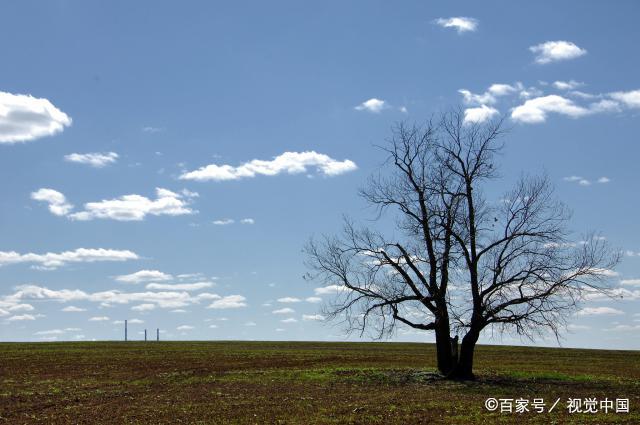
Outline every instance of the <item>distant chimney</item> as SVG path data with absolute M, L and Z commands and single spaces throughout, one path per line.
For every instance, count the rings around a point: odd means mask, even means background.
M 157 328 L 156 333 L 157 342 L 159 342 L 159 328 Z
M 147 340 L 147 329 L 145 329 L 144 332 L 144 339 L 146 343 Z
M 127 330 L 127 320 L 125 320 L 125 341 L 129 340 L 128 339 Z

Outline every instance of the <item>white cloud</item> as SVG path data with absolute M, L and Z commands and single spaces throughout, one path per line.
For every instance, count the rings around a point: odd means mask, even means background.
M 175 216 L 193 214 L 197 212 L 188 207 L 192 198 L 198 195 L 191 192 L 183 192 L 179 194 L 163 188 L 156 188 L 157 199 L 153 200 L 143 196 L 135 194 L 125 195 L 119 198 L 86 203 L 84 206 L 85 210 L 68 215 L 69 218 L 82 221 L 91 220 L 96 218 L 103 219 L 111 219 L 121 221 L 141 221 L 148 215 L 160 216 L 163 215 Z
M 30 300 L 34 299 L 64 302 L 91 301 L 104 306 L 109 306 L 113 304 L 122 304 L 137 303 L 154 304 L 161 308 L 178 308 L 193 304 L 197 304 L 203 301 L 216 300 L 225 300 L 220 295 L 209 293 L 201 293 L 192 295 L 185 291 L 177 292 L 173 291 L 151 292 L 123 292 L 116 290 L 111 290 L 89 293 L 76 289 L 70 289 L 52 290 L 48 288 L 34 285 L 24 285 L 18 287 L 15 293 L 7 296 L 0 300 L 11 305 L 15 304 L 23 300 Z
M 88 165 L 95 168 L 102 168 L 108 165 L 115 163 L 119 157 L 118 153 L 113 152 L 109 152 L 103 153 L 95 152 L 97 153 L 89 153 L 83 154 L 75 153 L 69 154 L 64 157 L 66 161 Z
M 80 248 L 73 251 L 66 251 L 59 253 L 36 254 L 32 253 L 22 254 L 13 251 L 7 252 L 0 251 L 0 266 L 21 263 L 33 263 L 42 269 L 54 269 L 70 263 L 74 263 L 110 261 L 126 261 L 139 259 L 138 255 L 131 251 L 127 250 L 116 250 L 99 248 L 95 249 Z
M 66 306 L 68 307 L 64 307 L 61 311 L 66 312 L 82 312 L 87 311 L 86 309 L 77 307 L 75 306 Z
M 590 110 L 581 106 L 577 105 L 571 100 L 558 95 L 546 95 L 548 96 L 539 97 L 527 100 L 521 105 L 516 107 L 512 110 L 511 117 L 513 120 L 524 123 L 540 123 L 545 121 L 549 113 L 556 113 L 568 116 L 572 118 L 578 118 L 590 114 Z
M 294 297 L 285 297 L 277 299 L 278 302 L 283 303 L 296 303 L 301 301 L 301 299 Z
M 229 295 L 231 296 L 226 296 L 219 299 L 210 304 L 207 308 L 218 309 L 232 309 L 245 307 L 247 306 L 245 297 L 241 295 Z
M 640 108 L 640 90 L 632 90 L 634 91 L 623 92 L 619 91 L 619 92 L 610 93 L 609 96 L 614 99 L 623 102 L 627 106 L 631 108 Z
M 470 105 L 482 106 L 487 105 L 492 105 L 497 102 L 499 97 L 503 97 L 523 89 L 523 85 L 519 82 L 513 85 L 498 83 L 492 84 L 484 93 L 478 94 L 472 92 L 466 89 L 459 89 L 458 92 L 463 95 L 463 103 Z
M 302 318 L 304 322 L 305 321 L 321 321 L 325 319 L 324 316 L 323 316 L 319 314 L 311 315 L 303 314 Z
M 563 180 L 568 182 L 577 183 L 578 185 L 585 186 L 589 186 L 591 185 L 591 181 L 582 177 L 573 175 L 573 176 L 564 177 Z
M 291 308 L 280 308 L 282 309 L 277 309 L 272 311 L 273 314 L 289 314 L 296 313 L 294 312 L 296 311 Z
M 194 329 L 194 327 L 190 325 L 180 325 L 182 326 L 178 326 L 176 329 L 180 331 L 185 331 Z
M 198 197 L 197 193 L 184 190 L 179 194 L 163 188 L 156 188 L 157 199 L 153 200 L 137 194 L 125 195 L 119 198 L 86 203 L 84 206 L 85 210 L 72 213 L 73 205 L 69 204 L 63 194 L 52 189 L 43 188 L 31 194 L 32 199 L 48 203 L 50 211 L 56 215 L 69 217 L 69 219 L 85 221 L 98 218 L 103 219 L 111 219 L 121 221 L 141 221 L 148 215 L 158 216 L 163 215 L 174 216 L 197 213 L 189 207 L 192 197 Z
M 640 279 L 624 279 L 619 282 L 623 285 L 636 286 L 640 286 Z
M 326 176 L 336 176 L 357 169 L 356 164 L 350 160 L 338 161 L 326 155 L 311 151 L 303 152 L 286 152 L 269 160 L 259 160 L 255 159 L 235 167 L 227 164 L 223 165 L 211 164 L 193 171 L 183 173 L 179 178 L 184 180 L 207 181 L 211 180 L 218 181 L 236 180 L 246 178 L 252 178 L 258 175 L 274 176 L 282 173 L 295 174 L 307 172 L 307 167 L 314 167 L 322 174 Z
M 132 312 L 133 311 L 137 311 L 141 312 L 154 310 L 156 306 L 155 305 L 155 304 L 148 303 L 144 303 L 131 307 Z
M 214 286 L 214 283 L 210 282 L 195 282 L 193 283 L 164 284 L 160 283 L 151 283 L 146 285 L 146 289 L 153 290 L 160 290 L 183 291 L 195 291 Z
M 308 297 L 304 300 L 310 303 L 318 303 L 322 302 L 322 298 L 313 296 L 312 297 Z
M 51 329 L 53 330 L 49 330 L 39 331 L 35 332 L 34 335 L 59 335 L 64 333 L 64 331 L 60 329 Z
M 89 318 L 89 321 L 106 321 L 110 320 L 108 316 L 96 316 Z
M 383 100 L 381 100 L 376 98 L 372 98 L 365 101 L 359 105 L 354 108 L 359 111 L 367 111 L 373 113 L 379 113 L 383 110 L 389 107 L 387 103 Z
M 242 224 L 251 224 L 249 225 L 255 224 L 255 220 L 252 218 L 243 218 L 245 219 L 241 219 L 240 222 Z
M 31 199 L 42 202 L 48 203 L 48 208 L 51 213 L 58 216 L 65 216 L 73 209 L 73 205 L 67 202 L 66 197 L 61 193 L 52 189 L 42 188 L 37 191 L 31 193 Z
M 570 324 L 566 327 L 570 330 L 575 331 L 584 330 L 588 330 L 592 328 L 590 326 L 573 324 Z
M 577 315 L 585 316 L 596 315 L 621 315 L 625 313 L 620 310 L 614 308 L 608 307 L 587 307 L 578 311 Z
M 529 50 L 535 54 L 535 62 L 539 64 L 545 64 L 558 61 L 574 59 L 584 55 L 588 52 L 572 42 L 564 41 L 549 41 L 530 47 Z
M 11 318 L 5 319 L 8 321 L 31 321 L 35 320 L 35 316 L 34 316 L 30 314 L 25 314 L 23 315 L 16 315 L 9 317 Z
M 171 280 L 173 276 L 157 270 L 141 270 L 131 274 L 116 276 L 115 280 L 119 282 L 137 284 L 137 283 L 150 282 L 164 281 Z
M 491 119 L 497 115 L 499 115 L 499 111 L 493 107 L 489 107 L 485 105 L 481 105 L 480 107 L 468 108 L 464 110 L 464 123 L 481 123 Z
M 71 118 L 52 104 L 49 100 L 42 98 L 35 98 L 30 95 L 16 94 L 0 91 L 0 143 L 10 144 L 29 141 L 46 136 L 50 136 L 63 131 L 64 127 L 70 126 L 72 122 Z
M 619 287 L 608 290 L 605 294 L 599 291 L 593 291 L 587 294 L 585 298 L 590 301 L 608 301 L 612 299 L 612 298 L 621 300 L 630 301 L 640 300 L 640 290 L 631 290 L 624 288 Z
M 572 80 L 569 81 L 555 81 L 553 84 L 554 87 L 560 90 L 573 90 L 585 84 Z
M 316 295 L 322 295 L 335 294 L 340 292 L 346 288 L 344 286 L 336 285 L 327 285 L 329 286 L 319 287 L 314 289 L 315 296 Z
M 294 318 L 289 318 L 281 320 L 282 323 L 296 323 L 298 320 Z
M 435 20 L 436 24 L 444 28 L 453 28 L 460 34 L 467 32 L 473 32 L 477 30 L 478 24 L 478 20 L 473 18 L 467 17 L 452 17 L 448 18 L 439 18 Z
M 597 183 L 604 184 L 611 182 L 611 179 L 605 176 L 598 178 Z
M 244 326 L 251 327 L 257 326 L 257 324 L 256 323 L 252 321 L 247 321 L 249 322 L 244 323 Z
M 233 224 L 235 221 L 232 219 L 228 219 L 228 218 L 226 219 L 222 219 L 216 220 L 212 222 L 214 225 L 218 225 L 223 226 Z
M 33 305 L 27 304 L 16 304 L 9 307 L 8 308 L 9 312 L 26 311 L 33 311 L 34 309 Z

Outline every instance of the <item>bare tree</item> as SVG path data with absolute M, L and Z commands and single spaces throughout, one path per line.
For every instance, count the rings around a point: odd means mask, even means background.
M 342 236 L 310 241 L 305 248 L 310 277 L 336 290 L 336 298 L 324 309 L 330 319 L 344 320 L 349 331 L 373 330 L 378 338 L 392 334 L 398 324 L 435 333 L 438 369 L 446 376 L 462 379 L 473 379 L 473 355 L 481 331 L 488 329 L 500 332 L 511 331 L 530 338 L 549 331 L 558 337 L 568 314 L 574 311 L 582 299 L 593 292 L 607 292 L 606 271 L 619 262 L 618 254 L 610 249 L 602 238 L 592 235 L 577 243 L 572 242 L 567 227 L 570 215 L 566 207 L 554 198 L 553 189 L 546 177 L 524 177 L 500 200 L 489 202 L 481 191 L 483 187 L 498 176 L 496 160 L 502 148 L 502 120 L 479 124 L 465 123 L 462 111 L 451 111 L 422 126 L 397 125 L 387 145 L 382 148 L 387 155 L 390 172 L 372 177 L 359 194 L 378 211 L 377 220 L 385 219 L 387 210 L 393 211 L 398 235 L 390 236 L 368 227 L 358 227 L 346 218 Z M 463 336 L 458 347 L 458 335 Z

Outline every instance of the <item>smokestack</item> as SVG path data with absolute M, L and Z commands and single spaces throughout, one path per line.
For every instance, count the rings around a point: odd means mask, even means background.
M 159 342 L 159 329 L 158 327 L 156 331 L 157 342 Z
M 144 332 L 144 339 L 146 343 L 147 340 L 147 329 L 145 329 Z
M 129 340 L 128 339 L 127 332 L 127 320 L 125 320 L 125 341 Z

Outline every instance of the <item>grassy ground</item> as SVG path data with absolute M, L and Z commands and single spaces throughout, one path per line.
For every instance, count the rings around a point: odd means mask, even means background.
M 72 343 L 0 343 L 0 423 L 198 423 L 315 424 L 370 423 L 399 424 L 442 423 L 465 424 L 520 423 L 560 424 L 617 423 L 640 424 L 640 352 L 482 346 L 478 348 L 476 365 L 479 381 L 470 383 L 450 382 L 434 378 L 434 347 L 428 344 L 380 343 L 246 342 L 94 342 Z M 630 414 L 567 414 L 566 399 L 571 398 L 630 398 Z M 558 397 L 561 401 L 552 413 L 490 413 L 483 407 L 487 397 L 502 398 L 544 398 L 548 409 Z

